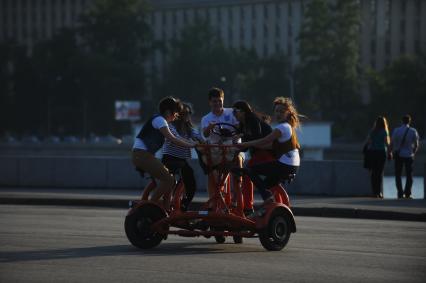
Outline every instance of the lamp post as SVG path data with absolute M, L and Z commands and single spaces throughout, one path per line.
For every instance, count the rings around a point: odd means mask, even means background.
M 293 78 L 292 73 L 288 73 L 287 76 L 287 77 L 289 81 L 290 95 L 293 103 L 295 104 L 294 93 L 294 82 Z

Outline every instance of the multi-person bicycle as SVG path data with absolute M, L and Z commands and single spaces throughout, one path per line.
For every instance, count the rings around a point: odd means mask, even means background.
M 146 186 L 141 200 L 131 202 L 130 208 L 125 220 L 125 232 L 130 242 L 135 246 L 142 249 L 148 249 L 157 246 L 169 235 L 176 235 L 189 237 L 202 236 L 215 238 L 218 243 L 225 243 L 225 237 L 232 236 L 235 243 L 241 243 L 243 238 L 258 237 L 263 247 L 268 250 L 275 251 L 283 249 L 289 241 L 290 235 L 296 231 L 296 226 L 293 214 L 290 208 L 289 198 L 282 184 L 275 185 L 270 189 L 276 201 L 266 203 L 259 207 L 254 214 L 248 216 L 244 214 L 243 197 L 240 187 L 237 186 L 231 189 L 230 172 L 235 165 L 235 160 L 240 150 L 234 145 L 228 143 L 237 134 L 237 130 L 231 125 L 219 122 L 212 131 L 222 138 L 224 142 L 220 144 L 201 144 L 197 146 L 201 158 L 208 170 L 215 172 L 215 193 L 199 209 L 193 210 L 182 209 L 182 202 L 185 192 L 184 184 L 179 176 L 179 172 L 174 172 L 176 177 L 176 184 L 171 195 L 171 201 L 170 210 L 166 211 L 163 206 L 148 200 L 149 194 L 155 187 L 154 180 Z M 283 176 L 282 181 L 293 179 L 295 175 Z

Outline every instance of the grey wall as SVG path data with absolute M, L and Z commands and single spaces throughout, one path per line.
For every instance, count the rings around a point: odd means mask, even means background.
M 99 188 L 141 188 L 148 180 L 142 178 L 134 169 L 129 158 L 123 157 L 47 157 L 33 156 L 21 157 L 0 157 L 0 187 L 24 187 Z M 290 194 L 322 195 L 339 196 L 362 196 L 370 194 L 369 176 L 367 171 L 363 169 L 361 161 L 303 161 L 295 181 L 286 188 Z M 191 164 L 195 171 L 199 191 L 206 191 L 207 180 L 198 164 L 198 160 L 191 160 Z

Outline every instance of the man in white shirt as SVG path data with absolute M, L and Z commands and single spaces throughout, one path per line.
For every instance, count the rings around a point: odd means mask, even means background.
M 205 139 L 212 143 L 216 143 L 219 141 L 219 137 L 212 132 L 213 128 L 216 123 L 226 123 L 238 126 L 239 122 L 232 113 L 233 109 L 231 108 L 223 108 L 224 100 L 224 93 L 222 89 L 216 88 L 211 88 L 208 93 L 209 103 L 211 110 L 208 114 L 202 117 L 201 121 L 201 125 L 202 133 Z
M 208 114 L 202 117 L 201 122 L 201 131 L 203 136 L 209 143 L 214 144 L 219 142 L 220 137 L 213 133 L 212 131 L 216 123 L 227 123 L 233 125 L 238 126 L 239 122 L 238 121 L 233 114 L 233 108 L 224 108 L 224 93 L 222 89 L 216 88 L 211 88 L 208 93 L 209 103 L 211 110 Z M 215 190 L 215 176 L 213 173 L 209 173 L 208 178 L 208 192 L 210 197 L 214 196 Z M 238 155 L 238 163 L 241 168 L 242 166 L 242 158 Z M 238 183 L 239 179 L 235 178 L 234 186 L 239 185 Z
M 411 119 L 411 115 L 406 115 L 402 117 L 402 126 L 397 128 L 393 131 L 391 143 L 391 147 L 393 151 L 393 155 L 395 162 L 395 178 L 398 196 L 398 198 L 406 197 L 404 198 L 411 198 L 411 190 L 413 182 L 413 169 L 414 157 L 418 149 L 419 143 L 419 136 L 415 128 L 410 127 Z M 402 170 L 405 165 L 406 177 L 406 183 L 403 191 L 402 184 L 401 176 L 402 174 Z

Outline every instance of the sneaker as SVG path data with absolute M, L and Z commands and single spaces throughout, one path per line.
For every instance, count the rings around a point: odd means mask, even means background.
M 407 199 L 413 199 L 411 195 L 405 195 L 404 197 Z

